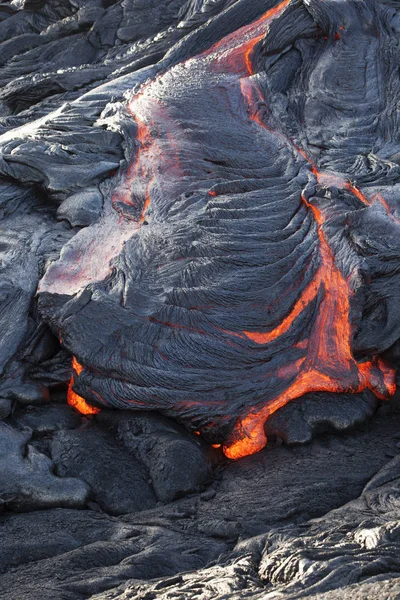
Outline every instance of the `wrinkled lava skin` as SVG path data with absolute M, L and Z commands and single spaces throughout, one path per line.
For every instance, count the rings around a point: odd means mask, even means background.
M 99 220 L 74 236 L 40 282 L 41 311 L 75 357 L 75 375 L 69 391 L 89 406 L 159 411 L 198 431 L 210 442 L 223 444 L 225 455 L 235 459 L 260 450 L 266 443 L 263 425 L 270 414 L 309 391 L 360 392 L 368 387 L 383 400 L 395 392 L 395 372 L 380 355 L 400 338 L 398 258 L 400 254 L 398 205 L 397 118 L 393 106 L 398 50 L 387 24 L 390 8 L 383 2 L 310 0 L 305 3 L 286 0 L 280 3 L 259 2 L 259 13 L 249 23 L 244 0 L 233 7 L 238 23 L 236 30 L 188 59 L 183 44 L 171 54 L 169 67 L 147 82 L 132 96 L 126 109 L 136 126 L 136 143 L 128 169 L 115 175 L 115 184 Z

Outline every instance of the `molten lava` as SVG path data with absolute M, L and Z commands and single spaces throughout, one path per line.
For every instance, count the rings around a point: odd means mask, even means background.
M 136 116 L 132 115 L 137 125 L 137 137 L 138 147 L 135 160 L 129 166 L 123 182 L 113 195 L 112 200 L 112 204 L 115 210 L 119 211 L 117 203 L 121 203 L 134 208 L 141 208 L 140 216 L 132 220 L 140 226 L 145 220 L 145 216 L 150 204 L 150 189 L 152 181 L 152 176 L 146 164 L 146 153 L 154 151 L 155 143 L 151 136 L 150 131 L 146 124 L 138 119 Z M 123 218 L 127 218 L 126 212 Z M 145 160 L 142 159 L 145 155 Z
M 351 300 L 353 293 L 351 284 L 340 271 L 326 235 L 328 215 L 299 189 L 295 201 L 312 216 L 316 244 L 312 248 L 318 259 L 318 265 L 312 279 L 298 295 L 287 315 L 272 329 L 261 324 L 254 327 L 239 325 L 235 331 L 218 328 L 218 322 L 209 321 L 208 328 L 224 334 L 223 343 L 229 345 L 238 336 L 245 342 L 246 350 L 266 346 L 285 335 L 309 306 L 315 305 L 315 317 L 309 333 L 293 343 L 298 357 L 277 368 L 275 374 L 281 393 L 272 392 L 263 405 L 251 408 L 239 418 L 223 450 L 227 458 L 236 459 L 260 451 L 267 442 L 264 430 L 265 421 L 271 414 L 291 401 L 309 392 L 358 393 L 368 388 L 383 400 L 395 393 L 395 372 L 380 357 L 357 363 L 352 353 Z M 89 259 L 84 259 L 74 282 L 55 271 L 56 293 L 73 294 L 89 282 L 99 281 L 125 242 L 142 230 L 153 202 L 151 219 L 156 222 L 158 209 L 162 219 L 170 218 L 176 209 L 174 203 L 190 201 L 192 192 L 200 203 L 202 192 L 217 211 L 223 185 L 215 184 L 215 179 L 202 179 L 202 190 L 197 189 L 196 173 L 192 171 L 192 131 L 201 139 L 201 156 L 206 156 L 206 138 L 201 138 L 201 126 L 193 128 L 191 122 L 186 120 L 186 128 L 181 126 L 181 106 L 169 108 L 168 83 L 159 78 L 144 87 L 129 103 L 128 109 L 137 125 L 137 151 L 120 187 L 112 197 L 110 214 L 102 237 L 94 240 Z M 261 136 L 267 129 L 269 138 L 273 136 L 298 159 L 299 154 L 306 162 L 310 179 L 322 186 L 334 186 L 352 193 L 362 205 L 369 206 L 375 199 L 381 203 L 390 217 L 396 220 L 384 199 L 378 194 L 371 201 L 352 183 L 339 174 L 321 171 L 306 153 L 282 133 L 271 129 L 264 123 L 265 100 L 254 75 L 253 58 L 255 47 L 266 35 L 270 23 L 287 9 L 292 0 L 284 0 L 254 22 L 230 34 L 199 56 L 189 59 L 184 66 L 189 72 L 195 62 L 203 75 L 217 74 L 212 92 L 219 86 L 234 97 L 230 117 L 245 125 L 248 139 L 254 131 Z M 190 320 L 193 306 L 174 306 L 172 302 L 137 316 L 132 310 L 132 317 L 175 331 L 162 348 L 171 348 L 171 339 L 179 345 L 181 331 L 206 337 L 209 333 Z M 92 271 L 91 261 L 97 247 L 107 244 L 107 235 L 115 231 L 116 240 L 105 262 Z M 96 414 L 100 409 L 91 406 L 73 391 L 73 376 L 68 389 L 68 402 L 84 414 Z M 145 374 L 137 387 L 141 408 L 147 404 Z M 193 78 L 189 94 L 197 111 L 205 105 L 196 96 L 196 78 Z M 173 347 L 170 357 L 157 350 L 164 360 L 179 363 Z M 166 376 L 164 394 L 176 389 Z M 78 376 L 84 368 L 73 358 L 73 369 Z M 185 323 L 174 322 L 180 313 L 177 308 L 188 318 Z M 177 275 L 168 289 L 173 290 L 179 280 Z M 190 279 L 192 266 L 187 266 L 186 276 Z M 135 404 L 136 398 L 127 398 L 126 402 Z M 341 37 L 338 33 L 334 40 L 341 44 Z M 218 143 L 211 138 L 210 149 Z M 189 400 L 181 403 L 189 409 Z M 183 139 L 182 148 L 176 142 Z
M 69 384 L 67 398 L 68 404 L 78 410 L 81 414 L 86 415 L 94 415 L 99 413 L 100 409 L 96 407 L 90 405 L 80 396 L 73 390 L 74 380 L 74 376 L 72 376 Z M 74 356 L 72 362 L 72 367 L 76 374 L 78 375 L 82 372 L 83 368 Z
M 317 296 L 322 293 L 323 297 L 307 345 L 306 356 L 281 370 L 283 377 L 292 374 L 293 381 L 285 391 L 275 398 L 267 400 L 265 407 L 259 410 L 253 410 L 238 421 L 228 443 L 222 447 L 227 458 L 236 459 L 257 452 L 265 446 L 267 441 L 264 430 L 265 421 L 274 412 L 292 400 L 312 391 L 345 392 L 359 393 L 367 388 L 371 389 L 379 398 L 384 399 L 395 393 L 395 371 L 379 359 L 358 364 L 354 359 L 351 348 L 352 334 L 350 323 L 350 298 L 353 292 L 345 278 L 337 267 L 323 230 L 325 218 L 320 210 L 308 202 L 303 193 L 302 200 L 312 213 L 317 226 L 319 243 L 320 265 L 313 279 L 301 294 L 290 312 L 277 327 L 267 332 L 243 331 L 243 335 L 258 345 L 267 344 L 283 335 Z M 251 119 L 260 126 L 267 128 L 257 112 L 251 107 L 263 100 L 261 92 L 247 77 L 243 77 L 243 71 L 249 76 L 253 75 L 252 56 L 255 46 L 265 36 L 265 27 L 289 5 L 290 0 L 284 0 L 254 23 L 235 32 L 214 46 L 208 53 L 220 52 L 220 65 L 242 75 L 239 85 Z M 357 187 L 332 174 L 320 172 L 312 160 L 300 149 L 292 145 L 310 164 L 312 172 L 320 184 L 338 184 L 352 193 L 364 204 L 371 204 Z
M 351 349 L 352 334 L 350 324 L 350 298 L 352 294 L 348 283 L 335 264 L 334 258 L 323 233 L 324 217 L 318 209 L 307 202 L 303 195 L 302 200 L 312 212 L 317 223 L 321 264 L 313 280 L 305 290 L 288 316 L 274 329 L 266 333 L 252 332 L 242 332 L 250 339 L 258 344 L 265 344 L 282 335 L 322 289 L 323 298 L 308 341 L 306 357 L 296 364 L 294 370 L 296 374 L 294 380 L 282 394 L 268 402 L 265 407 L 257 411 L 252 411 L 236 425 L 230 443 L 223 448 L 225 454 L 228 458 L 235 459 L 257 452 L 265 446 L 267 441 L 264 430 L 264 425 L 267 418 L 277 410 L 292 400 L 310 392 L 321 391 L 338 393 L 343 392 L 359 393 L 367 388 L 371 389 L 379 399 L 385 399 L 396 391 L 395 372 L 381 358 L 358 364 L 353 357 Z
M 265 37 L 266 32 L 266 28 L 276 17 L 280 16 L 292 0 L 284 0 L 276 6 L 272 8 L 265 13 L 256 21 L 235 31 L 218 42 L 203 54 L 212 56 L 224 69 L 236 73 L 242 74 L 244 70 L 251 76 L 253 72 L 252 56 L 256 45 Z
M 125 224 L 125 230 L 121 236 L 121 244 L 134 233 L 138 231 L 140 227 L 145 221 L 147 212 L 151 202 L 150 195 L 150 188 L 152 179 L 148 177 L 148 173 L 141 162 L 142 153 L 150 148 L 153 144 L 148 127 L 137 119 L 135 119 L 138 127 L 137 138 L 139 145 L 137 152 L 136 158 L 129 167 L 125 176 L 123 182 L 114 194 L 111 201 L 114 209 L 119 213 L 118 203 L 137 208 L 136 204 L 132 200 L 132 195 L 134 195 L 142 205 L 139 216 L 135 219 L 127 219 L 126 214 L 121 219 L 129 221 L 127 228 Z M 98 414 L 100 409 L 92 406 L 87 403 L 84 398 L 80 396 L 73 390 L 74 380 L 73 375 L 69 384 L 67 397 L 68 403 L 84 415 Z M 72 366 L 74 371 L 79 375 L 83 369 L 75 357 L 73 357 Z M 145 189 L 135 190 L 136 194 L 132 194 L 132 188 L 144 181 L 146 181 Z

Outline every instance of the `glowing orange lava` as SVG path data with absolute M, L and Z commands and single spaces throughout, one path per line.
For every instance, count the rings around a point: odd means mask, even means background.
M 272 8 L 262 15 L 258 20 L 235 31 L 218 42 L 203 54 L 206 55 L 212 55 L 218 53 L 215 58 L 220 61 L 225 70 L 229 66 L 229 70 L 233 72 L 240 72 L 244 70 L 251 75 L 253 74 L 252 57 L 255 46 L 264 38 L 268 24 L 281 14 L 292 0 L 284 0 L 276 6 Z
M 294 380 L 282 394 L 271 400 L 261 409 L 251 411 L 237 423 L 229 444 L 222 448 L 227 458 L 236 459 L 257 452 L 265 446 L 267 441 L 264 430 L 265 421 L 269 416 L 292 400 L 312 391 L 359 393 L 367 388 L 371 389 L 379 399 L 385 399 L 394 394 L 396 389 L 395 372 L 381 358 L 358 364 L 353 357 L 351 349 L 352 334 L 350 323 L 350 298 L 352 294 L 348 283 L 337 267 L 332 253 L 323 233 L 324 216 L 314 205 L 310 205 L 303 195 L 302 200 L 312 212 L 317 223 L 321 264 L 313 280 L 302 294 L 289 315 L 273 330 L 267 333 L 243 332 L 249 339 L 259 344 L 265 344 L 278 337 L 287 330 L 296 318 L 322 290 L 324 295 L 308 341 L 306 356 L 293 367 Z M 281 376 L 289 375 L 289 371 L 284 371 Z
M 69 405 L 73 407 L 77 410 L 82 414 L 87 415 L 94 415 L 99 413 L 100 409 L 96 407 L 89 405 L 83 398 L 73 391 L 74 380 L 74 376 L 72 376 L 69 384 L 67 398 Z M 73 369 L 78 376 L 82 372 L 83 368 L 81 364 L 80 364 L 75 357 L 73 357 L 72 364 Z
M 128 206 L 137 207 L 132 201 L 132 186 L 134 181 L 139 183 L 143 181 L 147 181 L 144 191 L 144 200 L 142 209 L 140 215 L 134 223 L 138 230 L 145 221 L 147 212 L 151 202 L 150 195 L 150 187 L 153 180 L 146 177 L 147 174 L 143 166 L 140 162 L 141 155 L 144 150 L 153 144 L 149 129 L 146 125 L 137 119 L 135 119 L 138 127 L 137 136 L 139 147 L 135 160 L 129 167 L 122 184 L 112 197 L 112 203 L 115 208 L 118 201 Z M 69 384 L 67 398 L 69 404 L 85 415 L 91 415 L 99 413 L 100 409 L 92 406 L 87 403 L 84 398 L 80 396 L 73 390 L 74 380 L 73 375 Z M 73 357 L 72 366 L 77 375 L 81 373 L 83 369 L 75 357 Z
M 313 216 L 318 236 L 319 266 L 312 280 L 304 289 L 288 314 L 277 327 L 269 331 L 224 332 L 261 345 L 268 344 L 285 334 L 311 303 L 319 301 L 318 312 L 308 338 L 294 345 L 305 353 L 303 357 L 281 367 L 275 375 L 284 383 L 289 380 L 289 384 L 282 393 L 271 399 L 267 399 L 263 407 L 251 410 L 243 417 L 239 419 L 231 436 L 223 451 L 228 458 L 235 459 L 260 451 L 267 442 L 264 430 L 265 421 L 274 412 L 292 400 L 312 391 L 358 393 L 369 388 L 382 400 L 395 393 L 395 372 L 380 357 L 358 364 L 352 355 L 352 332 L 350 322 L 350 299 L 353 293 L 348 282 L 338 268 L 324 232 L 325 216 L 321 210 L 309 202 L 303 193 L 301 200 Z M 242 95 L 251 120 L 267 130 L 259 109 L 264 100 L 258 86 L 254 84 L 253 58 L 255 46 L 264 38 L 268 25 L 288 7 L 292 0 L 284 0 L 257 20 L 227 36 L 201 55 L 211 58 L 214 70 L 237 75 Z M 148 110 L 146 102 L 157 102 L 154 98 L 143 98 L 143 91 L 130 102 L 128 109 L 136 121 L 138 148 L 135 158 L 129 167 L 123 183 L 111 199 L 117 211 L 119 203 L 141 210 L 132 220 L 135 230 L 140 230 L 151 204 L 151 190 L 155 174 L 153 165 L 156 164 L 159 172 L 168 159 L 153 135 L 154 123 L 147 120 Z M 311 172 L 320 185 L 332 185 L 349 191 L 367 206 L 371 203 L 354 184 L 333 173 L 321 172 L 304 151 L 291 143 L 294 149 L 309 163 Z M 81 397 L 73 391 L 74 377 L 72 377 L 68 388 L 68 403 L 84 414 L 97 414 L 100 409 L 91 406 Z M 84 368 L 73 357 L 73 369 L 78 376 Z M 388 204 L 378 195 L 378 199 L 390 215 Z M 183 329 L 182 325 L 164 322 L 165 326 Z M 279 132 L 273 132 L 287 143 L 291 142 Z M 209 190 L 208 195 L 215 198 L 218 194 L 215 190 Z M 160 323 L 153 316 L 148 319 Z M 340 34 L 335 34 L 335 40 L 340 39 Z M 160 115 L 163 107 L 157 106 Z M 216 449 L 221 444 L 213 444 Z
M 335 260 L 324 234 L 323 227 L 326 217 L 302 195 L 302 201 L 312 213 L 317 226 L 319 245 L 320 265 L 313 279 L 301 294 L 291 311 L 275 329 L 265 332 L 245 331 L 241 334 L 257 344 L 268 344 L 288 331 L 293 323 L 319 294 L 322 298 L 309 339 L 301 343 L 307 354 L 292 364 L 281 368 L 276 375 L 282 378 L 293 378 L 292 382 L 282 394 L 267 401 L 265 406 L 258 410 L 250 410 L 246 416 L 239 419 L 229 441 L 222 449 L 228 458 L 235 459 L 257 452 L 265 446 L 267 441 L 264 430 L 265 421 L 274 412 L 292 400 L 312 391 L 359 393 L 367 388 L 371 389 L 379 398 L 384 399 L 394 394 L 396 388 L 394 371 L 381 358 L 362 363 L 356 363 L 351 350 L 352 334 L 350 323 L 350 298 L 353 293 L 348 283 L 336 265 Z M 239 30 L 212 47 L 208 54 L 218 50 L 222 54 L 218 62 L 233 72 L 241 73 L 240 84 L 242 95 L 247 104 L 249 115 L 254 122 L 267 129 L 261 117 L 251 107 L 258 106 L 263 100 L 259 87 L 242 75 L 253 76 L 252 57 L 255 45 L 265 36 L 265 26 L 274 18 L 280 15 L 291 1 L 284 0 L 254 23 Z M 366 206 L 371 203 L 356 186 L 333 173 L 321 172 L 304 151 L 292 143 L 294 149 L 306 159 L 320 185 L 333 185 L 351 192 Z M 387 203 L 378 198 L 389 214 Z M 280 133 L 275 132 L 277 136 L 283 137 Z
M 150 188 L 152 181 L 152 177 L 149 177 L 145 167 L 142 162 L 142 155 L 155 144 L 151 136 L 150 130 L 145 123 L 139 120 L 136 116 L 132 115 L 137 125 L 137 140 L 139 144 L 135 160 L 131 164 L 128 169 L 123 182 L 115 193 L 112 198 L 112 203 L 115 208 L 117 201 L 129 206 L 136 207 L 136 205 L 132 200 L 132 189 L 134 189 L 136 197 L 144 196 L 143 207 L 137 222 L 140 226 L 145 220 L 145 216 L 151 202 L 150 195 Z
M 377 201 L 382 205 L 385 210 L 387 214 L 395 223 L 400 224 L 400 219 L 397 218 L 392 212 L 387 202 L 382 196 L 380 193 L 376 193 L 372 198 L 372 201 Z

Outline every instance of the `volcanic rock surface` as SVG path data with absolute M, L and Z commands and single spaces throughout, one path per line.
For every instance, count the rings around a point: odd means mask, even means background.
M 396 390 L 396 370 L 400 362 L 400 144 L 398 123 L 400 7 L 396 0 L 16 0 L 0 3 L 0 304 L 0 597 L 8 600 L 161 599 L 400 598 L 400 399 Z

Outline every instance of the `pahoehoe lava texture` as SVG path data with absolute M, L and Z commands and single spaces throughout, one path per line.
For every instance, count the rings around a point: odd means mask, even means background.
M 380 355 L 399 338 L 398 309 L 399 220 L 396 215 L 397 125 L 393 103 L 398 85 L 395 67 L 398 56 L 388 5 L 374 2 L 284 2 L 262 3 L 249 15 L 247 2 L 237 2 L 223 14 L 226 19 L 234 11 L 235 29 L 201 51 L 208 28 L 202 29 L 194 46 L 188 35 L 135 90 L 119 120 L 102 115 L 109 129 L 121 120 L 134 133 L 135 143 L 128 155 L 128 165 L 114 176 L 97 220 L 74 235 L 62 248 L 60 258 L 48 265 L 39 287 L 39 311 L 75 358 L 74 383 L 71 392 L 76 404 L 81 396 L 89 405 L 159 411 L 202 433 L 210 443 L 222 444 L 229 459 L 259 451 L 265 444 L 264 422 L 273 412 L 309 391 L 362 393 L 367 387 L 383 400 L 395 392 L 395 371 Z
M 239 598 L 396 598 L 399 592 L 399 399 L 396 393 L 396 370 L 400 361 L 400 144 L 398 128 L 400 6 L 396 0 L 16 0 L 0 3 L 0 444 L 0 596 L 10 600 L 152 599 Z

